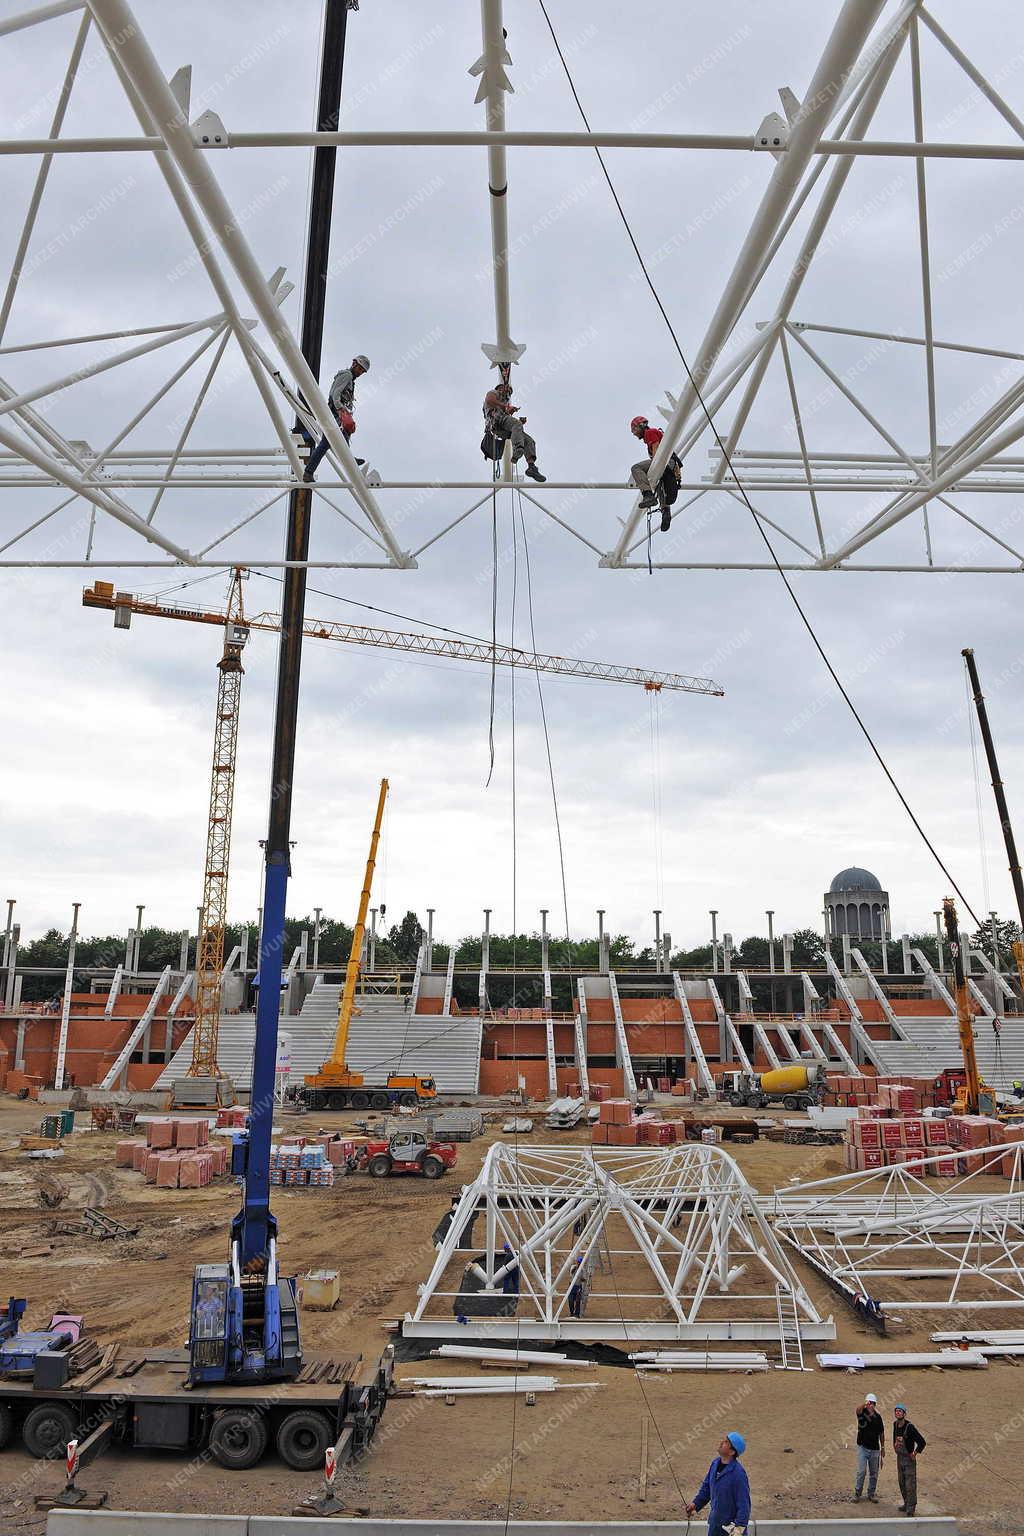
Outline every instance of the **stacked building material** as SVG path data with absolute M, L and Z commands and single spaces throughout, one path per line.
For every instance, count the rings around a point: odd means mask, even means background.
M 846 1167 L 856 1172 L 905 1164 L 910 1172 L 936 1178 L 956 1178 L 981 1171 L 1010 1178 L 1015 1174 L 1018 1155 L 1010 1151 L 993 1161 L 990 1148 L 1024 1140 L 1024 1126 L 1007 1126 L 988 1116 L 951 1115 L 940 1118 L 916 1113 L 899 1113 L 895 1106 L 907 1104 L 910 1090 L 906 1084 L 885 1084 L 878 1091 L 879 1102 L 861 1108 L 857 1117 L 849 1122 L 845 1150 Z
M 119 1140 L 115 1145 L 115 1164 L 143 1174 L 147 1182 L 162 1188 L 201 1188 L 229 1172 L 229 1149 L 223 1142 L 209 1143 L 209 1123 L 204 1119 L 168 1119 L 154 1119 L 147 1124 L 147 1141 Z
M 333 1187 L 336 1166 L 329 1159 L 327 1148 L 320 1142 L 297 1142 L 271 1146 L 271 1185 L 291 1187 Z
M 585 1115 L 587 1101 L 582 1098 L 560 1098 L 553 1101 L 547 1110 L 546 1125 L 548 1129 L 570 1129 L 575 1127 Z
M 447 1108 L 438 1113 L 432 1113 L 427 1117 L 433 1139 L 450 1142 L 468 1142 L 483 1134 L 483 1117 L 479 1110 L 468 1108 Z
M 592 1142 L 599 1145 L 672 1145 L 679 1139 L 679 1128 L 676 1123 L 663 1121 L 654 1111 L 636 1114 L 630 1099 L 605 1099 L 600 1105 L 598 1122 L 592 1127 Z

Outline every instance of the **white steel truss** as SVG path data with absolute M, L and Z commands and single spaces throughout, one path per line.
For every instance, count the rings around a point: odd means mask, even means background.
M 782 1310 L 792 1318 L 792 1302 L 804 1338 L 835 1337 L 832 1319 L 822 1319 L 758 1206 L 756 1195 L 731 1157 L 717 1145 L 683 1144 L 668 1148 L 562 1147 L 524 1148 L 500 1142 L 489 1148 L 477 1180 L 465 1187 L 438 1246 L 434 1266 L 402 1328 L 407 1336 L 601 1340 L 780 1339 L 779 1291 L 788 1301 Z
M 78 0 L 32 7 L 0 24 L 0 80 L 6 37 L 78 18 L 50 119 L 39 134 L 0 138 L 0 161 L 31 156 L 38 164 L 8 278 L 0 283 L 0 357 L 15 376 L 48 348 L 69 361 L 44 380 L 0 379 L 0 549 L 0 566 L 280 566 L 278 521 L 287 492 L 302 478 L 302 459 L 288 424 L 296 412 L 312 434 L 326 433 L 331 454 L 314 492 L 318 508 L 350 529 L 356 542 L 343 555 L 306 561 L 310 567 L 410 569 L 490 501 L 490 481 L 393 479 L 360 472 L 281 310 L 291 290 L 282 270 L 262 273 L 217 174 L 218 157 L 329 145 L 417 149 L 486 146 L 495 338 L 482 346 L 490 362 L 517 364 L 525 345 L 512 339 L 509 260 L 515 251 L 509 151 L 612 148 L 708 155 L 760 154 L 766 171 L 763 193 L 704 335 L 685 341 L 692 376 L 667 395 L 667 430 L 653 462 L 656 475 L 676 450 L 686 466 L 671 539 L 657 545 L 652 565 L 665 569 L 771 570 L 738 490 L 737 475 L 785 570 L 1017 573 L 1024 569 L 1024 551 L 998 498 L 1024 490 L 1024 458 L 1012 451 L 1024 436 L 1024 354 L 935 333 L 929 171 L 936 161 L 981 161 L 993 167 L 1024 159 L 1024 115 L 1019 114 L 922 0 L 833 0 L 831 30 L 802 100 L 783 90 L 785 118 L 770 112 L 757 129 L 729 133 L 514 130 L 505 121 L 515 82 L 501 0 L 481 0 L 481 55 L 471 67 L 484 120 L 477 130 L 282 131 L 225 124 L 211 110 L 190 119 L 190 67 L 167 78 L 127 0 Z M 56 157 L 101 154 L 126 164 L 149 159 L 157 166 L 216 300 L 208 317 L 5 344 L 8 325 L 31 273 L 33 241 Z M 798 318 L 795 311 L 809 271 L 827 271 L 832 226 L 856 161 L 913 165 L 908 203 L 919 250 L 919 292 L 910 295 L 907 329 L 872 328 L 869 317 Z M 621 482 L 564 479 L 529 488 L 529 503 L 605 569 L 646 567 L 641 511 Z M 1005 125 L 1007 142 L 936 141 L 926 133 L 929 50 L 957 72 Z M 828 348 L 852 343 L 874 349 L 873 366 L 920 354 L 920 438 L 910 442 L 869 401 L 856 373 Z M 64 420 L 96 398 L 104 375 L 142 360 L 166 360 L 166 373 L 98 448 L 48 419 L 55 404 Z M 66 113 L 81 85 L 83 51 L 96 38 L 139 125 L 137 134 L 65 135 Z M 192 447 L 198 428 L 211 421 L 223 379 L 237 375 L 257 392 L 261 428 L 250 447 Z M 941 359 L 968 359 L 992 369 L 948 442 L 943 439 Z M 201 548 L 189 548 L 179 510 L 196 490 L 258 493 L 203 533 Z M 191 378 L 194 395 L 167 446 L 133 447 L 137 427 L 158 412 L 172 389 Z M 881 102 L 899 90 L 909 98 L 912 138 L 869 138 Z M 871 438 L 874 451 L 844 449 L 843 413 Z M 751 422 L 775 422 L 776 441 L 746 442 Z M 579 507 L 598 496 L 614 541 Z M 409 522 L 409 492 L 418 520 L 407 550 L 393 531 Z M 729 521 L 728 548 L 703 532 L 720 515 Z M 728 453 L 719 451 L 696 392 L 699 386 Z M 753 330 L 748 319 L 768 291 L 780 293 Z M 104 547 L 112 523 L 130 535 Z M 459 490 L 475 496 L 465 509 L 450 504 Z M 814 418 L 828 407 L 828 428 Z
M 1024 1143 L 1012 1142 L 1004 1146 L 979 1148 L 969 1154 L 945 1148 L 918 1161 L 919 1174 L 910 1172 L 904 1164 L 781 1189 L 760 1203 L 772 1217 L 774 1230 L 847 1297 L 883 1316 L 887 1306 L 899 1311 L 1014 1309 L 1024 1307 Z M 952 1156 L 977 1158 L 977 1167 L 938 1190 L 921 1176 L 933 1175 L 937 1163 Z M 993 1191 L 992 1175 L 999 1177 L 1003 1186 Z

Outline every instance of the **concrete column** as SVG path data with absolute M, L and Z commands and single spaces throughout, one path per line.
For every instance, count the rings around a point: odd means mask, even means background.
M 992 961 L 995 968 L 998 971 L 1000 967 L 1000 960 L 998 942 L 997 917 L 996 911 L 990 911 L 990 927 L 992 951 Z M 8 904 L 13 907 L 13 902 Z
M 655 926 L 655 970 L 660 974 L 663 970 L 661 928 L 661 909 L 653 909 L 653 913 Z
M 24 1045 L 25 1037 L 26 1021 L 23 1017 L 18 1019 L 15 1048 L 15 1070 L 25 1071 Z
M 770 972 L 774 973 L 775 967 L 774 935 L 773 924 L 774 910 L 769 908 L 766 912 L 768 922 L 769 968 Z
M 792 955 L 793 935 L 789 933 L 784 933 L 782 937 L 783 955 L 783 971 L 786 973 L 792 973 Z
M 888 974 L 888 943 L 887 938 L 883 937 L 881 941 L 881 951 L 882 963 L 881 974 Z
M 490 921 L 492 909 L 484 909 L 484 928 L 482 938 L 482 947 L 481 970 L 485 973 L 489 971 L 489 959 Z
M 137 977 L 140 970 L 140 959 L 142 926 L 142 915 L 145 909 L 143 904 L 138 904 L 132 970 Z
M 669 973 L 671 962 L 672 937 L 670 932 L 666 929 L 662 936 L 662 958 L 663 962 L 662 969 L 663 973 Z
M 425 974 L 430 974 L 432 970 L 433 930 L 434 909 L 428 907 L 427 912 L 428 923 L 427 924 L 426 947 L 424 970 Z
M 4 1002 L 5 1007 L 9 1012 L 14 1003 L 17 956 L 20 939 L 20 925 L 13 922 L 13 911 L 16 901 L 8 899 L 8 907 L 7 928 L 5 937 L 4 960 L 6 971 Z
M 936 910 L 934 914 L 936 921 L 937 953 L 937 970 L 940 974 L 944 971 L 943 952 L 943 915 L 941 910 Z
M 717 972 L 718 968 L 717 920 L 718 913 L 717 909 L 710 909 L 709 913 L 711 921 L 712 972 Z
M 723 934 L 723 971 L 731 974 L 732 962 L 733 938 L 731 934 L 727 932 Z
M 907 975 L 911 974 L 911 960 L 909 940 L 909 935 L 903 934 L 901 938 L 902 959 L 903 973 Z
M 188 962 L 189 934 L 187 929 L 182 931 L 180 943 L 179 956 L 179 971 L 183 977 L 188 971 Z
M 540 909 L 541 915 L 541 966 L 543 971 L 549 971 L 549 938 L 547 926 L 548 909 Z
M 371 972 L 375 970 L 375 956 L 377 932 L 376 928 L 378 908 L 372 907 L 370 911 L 371 920 L 369 952 L 369 968 Z
M 598 970 L 605 975 L 609 969 L 607 943 L 604 926 L 605 909 L 597 909 L 599 950 L 598 963 Z
M 248 970 L 250 929 L 247 925 L 240 929 L 240 954 L 239 969 L 244 979 Z M 314 947 L 314 957 L 316 952 Z
M 315 907 L 314 912 L 315 921 L 313 939 L 313 966 L 314 974 L 319 973 L 319 951 L 322 928 L 322 911 L 321 907 Z
M 851 943 L 849 934 L 845 932 L 842 936 L 842 945 L 843 967 L 844 974 L 850 975 L 852 966 Z

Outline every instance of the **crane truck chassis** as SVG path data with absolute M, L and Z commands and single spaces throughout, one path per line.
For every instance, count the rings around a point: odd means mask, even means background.
M 436 1087 L 433 1078 L 393 1073 L 384 1084 L 364 1083 L 360 1077 L 356 1083 L 332 1085 L 322 1071 L 313 1082 L 308 1081 L 295 1089 L 292 1096 L 311 1110 L 375 1109 L 382 1110 L 403 1107 L 419 1107 L 436 1099 Z
M 33 1380 L 0 1380 L 0 1450 L 19 1434 L 25 1449 L 38 1459 L 63 1458 L 68 1440 L 77 1437 L 83 1464 L 114 1442 L 151 1450 L 175 1450 L 208 1455 L 227 1470 L 246 1470 L 261 1460 L 271 1442 L 286 1465 L 301 1472 L 322 1469 L 326 1447 L 334 1445 L 339 1467 L 367 1448 L 386 1406 L 393 1368 L 390 1349 L 376 1365 L 364 1365 L 359 1358 L 307 1362 L 300 1379 L 285 1382 L 186 1387 L 189 1352 L 161 1349 L 146 1352 L 123 1347 L 106 1377 L 77 1388 L 73 1378 L 61 1389 L 35 1386 Z M 94 1367 L 81 1373 L 84 1379 L 96 1376 Z

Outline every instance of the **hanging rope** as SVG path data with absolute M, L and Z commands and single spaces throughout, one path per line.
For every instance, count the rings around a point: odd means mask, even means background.
M 746 507 L 776 571 L 815 649 L 846 704 L 870 749 L 920 837 L 970 914 L 980 926 L 979 919 L 911 807 L 818 637 L 779 559 L 759 515 L 753 506 L 688 363 L 670 319 L 645 262 L 620 199 L 612 181 L 600 149 L 595 147 L 595 153 L 642 273 L 669 332 L 689 384 L 702 411 L 734 484 Z M 588 132 L 592 130 L 555 31 L 544 0 L 537 0 L 544 18 L 582 120 Z
M 497 661 L 496 657 L 497 635 L 498 552 L 497 537 L 497 488 L 496 483 L 492 487 L 492 596 L 491 619 L 491 661 L 488 734 L 489 758 L 489 768 L 485 788 L 489 788 L 493 774 L 495 757 L 494 742 L 494 728 Z

